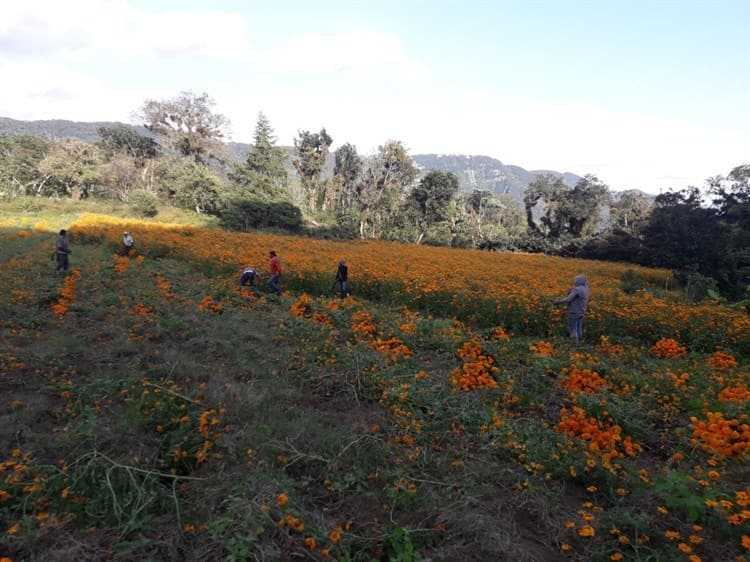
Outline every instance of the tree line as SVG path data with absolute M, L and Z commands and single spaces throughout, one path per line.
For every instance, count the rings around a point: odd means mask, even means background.
M 333 139 L 324 127 L 319 131 L 299 130 L 292 149 L 278 146 L 272 125 L 262 112 L 258 116 L 251 147 L 243 162 L 234 162 L 223 139 L 229 120 L 214 111 L 215 102 L 205 93 L 184 92 L 169 100 L 146 100 L 137 114 L 151 135 L 141 135 L 131 126 L 100 127 L 100 140 L 93 144 L 73 139 L 51 141 L 31 136 L 0 136 L 0 196 L 6 199 L 22 196 L 114 199 L 129 204 L 146 217 L 155 215 L 161 202 L 217 216 L 227 229 L 277 228 L 304 234 L 337 238 L 372 238 L 414 243 L 499 250 L 539 252 L 568 256 L 624 261 L 673 269 L 696 296 L 719 293 L 733 300 L 750 299 L 750 164 L 737 166 L 728 175 L 709 178 L 706 196 L 692 186 L 650 197 L 636 190 L 615 194 L 594 175 L 586 175 L 572 188 L 553 175 L 539 175 L 527 186 L 523 202 L 482 189 L 461 192 L 458 178 L 451 172 L 417 169 L 402 141 L 388 140 L 373 155 L 361 156 L 354 145 L 346 142 L 331 154 Z

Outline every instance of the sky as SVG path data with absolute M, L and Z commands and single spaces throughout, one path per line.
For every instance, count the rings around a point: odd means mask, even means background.
M 651 193 L 704 185 L 706 179 L 750 162 L 750 0 L 375 0 L 242 0 L 67 0 L 4 0 L 0 5 L 0 116 L 23 120 L 54 119 L 140 123 L 136 115 L 147 99 L 170 100 L 184 91 L 208 95 L 216 102 L 213 109 L 231 122 L 227 139 L 250 143 L 260 111 L 267 116 L 281 145 L 291 145 L 299 132 L 326 130 L 334 140 L 332 150 L 348 141 L 366 156 L 391 139 L 401 141 L 410 153 L 486 155 L 527 169 L 593 174 L 616 191 L 635 188 Z

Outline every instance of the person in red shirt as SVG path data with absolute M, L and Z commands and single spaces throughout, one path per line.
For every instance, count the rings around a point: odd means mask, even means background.
M 282 268 L 280 259 L 275 251 L 271 250 L 269 254 L 270 259 L 268 264 L 269 278 L 267 282 L 275 294 L 280 295 L 281 293 L 281 278 Z

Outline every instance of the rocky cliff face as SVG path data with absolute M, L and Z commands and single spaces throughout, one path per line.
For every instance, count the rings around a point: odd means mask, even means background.
M 499 160 L 486 156 L 460 155 L 417 154 L 411 156 L 420 169 L 425 171 L 433 169 L 453 173 L 459 178 L 461 189 L 467 191 L 475 189 L 485 189 L 499 195 L 504 194 L 509 195 L 519 200 L 523 200 L 524 191 L 527 185 L 539 175 L 548 174 L 563 178 L 564 183 L 572 187 L 581 177 L 574 174 L 543 170 L 530 171 L 518 166 L 504 164 Z

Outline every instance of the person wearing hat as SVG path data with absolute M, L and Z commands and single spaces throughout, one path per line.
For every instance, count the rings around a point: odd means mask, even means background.
M 123 232 L 123 255 L 127 256 L 131 254 L 131 250 L 134 250 L 134 240 L 128 231 Z
M 346 262 L 343 258 L 339 259 L 338 268 L 335 280 L 338 286 L 341 300 L 347 296 L 348 272 L 348 265 L 347 267 Z

